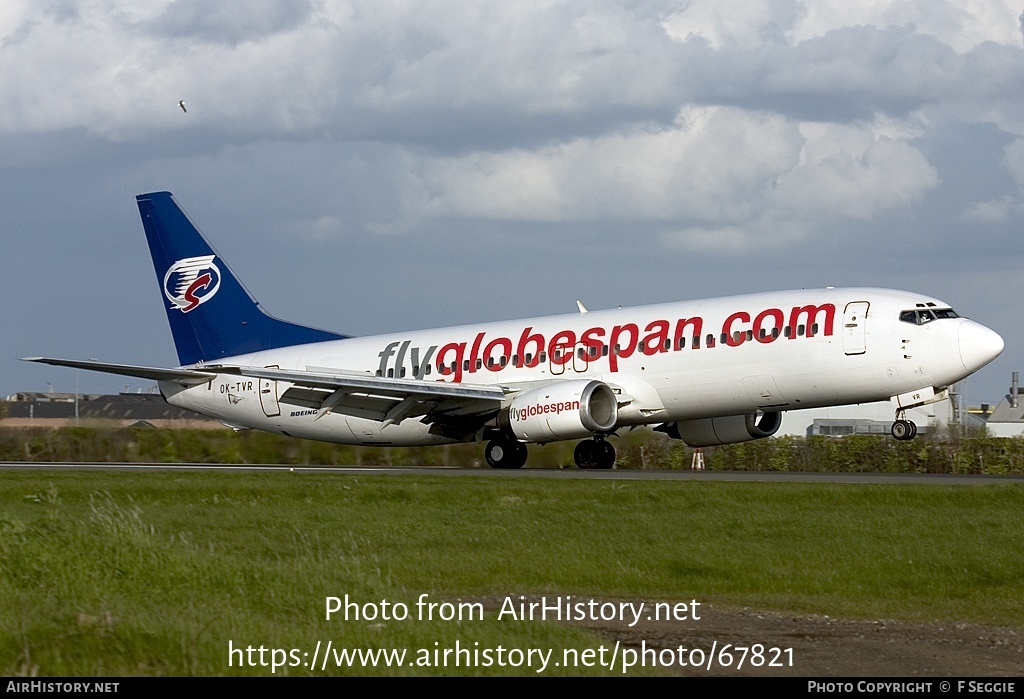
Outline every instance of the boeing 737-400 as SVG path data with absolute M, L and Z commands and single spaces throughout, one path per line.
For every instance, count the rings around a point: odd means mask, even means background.
M 619 309 L 565 315 L 357 338 L 279 320 L 265 313 L 167 191 L 136 197 L 181 367 L 165 368 L 36 357 L 33 361 L 155 380 L 167 402 L 217 419 L 236 428 L 254 428 L 303 438 L 358 445 L 428 445 L 472 441 L 486 442 L 485 458 L 493 468 L 520 468 L 526 463 L 526 444 L 580 439 L 574 457 L 579 468 L 611 468 L 616 454 L 607 437 L 626 427 L 648 426 L 697 448 L 769 437 L 779 429 L 783 411 L 893 399 L 895 415 L 890 434 L 897 439 L 913 439 L 918 429 L 903 411 L 944 398 L 949 387 L 995 359 L 1005 346 L 999 334 L 959 315 L 946 303 L 917 293 L 873 288 L 834 288 L 771 292 Z

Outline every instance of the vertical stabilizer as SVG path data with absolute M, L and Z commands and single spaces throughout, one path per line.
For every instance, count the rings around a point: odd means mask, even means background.
M 244 353 L 329 340 L 344 339 L 343 335 L 282 321 L 266 314 L 167 191 L 137 195 L 137 201 L 179 359 L 182 365 L 213 361 Z

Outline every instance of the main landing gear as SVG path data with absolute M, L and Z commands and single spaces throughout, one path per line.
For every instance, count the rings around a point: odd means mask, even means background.
M 518 469 L 523 467 L 526 462 L 528 454 L 527 446 L 510 436 L 500 435 L 489 441 L 485 448 L 485 458 L 489 466 L 496 469 Z M 582 440 L 575 448 L 574 459 L 577 466 L 581 469 L 612 469 L 616 456 L 614 448 L 601 434 L 591 439 Z
M 901 441 L 907 441 L 912 440 L 917 436 L 918 428 L 914 422 L 906 419 L 905 411 L 899 409 L 896 414 L 896 419 L 892 425 L 890 432 L 894 439 Z
M 616 456 L 614 448 L 603 436 L 597 436 L 592 439 L 581 441 L 574 450 L 574 460 L 579 469 L 612 469 Z
M 513 438 L 503 436 L 489 441 L 485 449 L 485 457 L 487 462 L 492 468 L 501 469 L 521 469 L 526 462 L 528 454 L 527 446 Z

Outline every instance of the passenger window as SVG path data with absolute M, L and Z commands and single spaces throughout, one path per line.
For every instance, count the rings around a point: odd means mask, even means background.
M 389 378 L 393 378 L 394 376 L 394 370 L 390 368 L 387 371 L 387 377 Z
M 424 375 L 425 375 L 429 376 L 431 373 L 432 365 L 428 364 L 427 364 L 425 368 L 425 370 Z
M 400 375 L 399 373 L 400 378 L 404 378 L 406 375 L 406 367 L 402 366 L 400 370 Z
M 815 323 L 811 325 L 811 334 L 814 335 L 818 334 L 819 328 L 819 324 Z
M 803 324 L 799 324 L 797 328 L 797 335 L 799 336 L 803 336 L 805 332 L 805 327 Z
M 780 332 L 778 327 L 774 327 L 773 329 L 772 327 L 771 335 L 773 339 L 777 339 L 779 336 Z
M 672 340 L 666 339 L 664 343 L 664 347 L 665 351 L 669 351 L 671 348 L 671 341 Z
M 692 348 L 697 350 L 700 346 L 700 337 L 695 335 L 692 339 Z
M 540 363 L 545 363 L 546 361 L 546 353 L 543 351 L 539 353 L 539 359 Z
M 715 338 L 713 334 L 708 334 L 706 338 L 706 347 L 711 348 L 715 347 Z

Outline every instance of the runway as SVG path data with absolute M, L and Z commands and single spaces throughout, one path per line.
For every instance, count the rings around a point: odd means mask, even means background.
M 522 478 L 552 478 L 606 480 L 675 481 L 712 481 L 778 483 L 809 483 L 875 484 L 986 485 L 1006 483 L 1024 483 L 1024 476 L 887 473 L 758 472 L 730 471 L 654 470 L 613 469 L 609 470 L 544 469 L 499 470 L 487 468 L 344 466 L 302 466 L 269 464 L 247 465 L 197 463 L 164 464 L 148 463 L 50 463 L 0 462 L 0 471 L 86 471 L 173 472 L 210 471 L 243 473 L 272 472 L 303 474 L 329 474 L 339 476 L 368 475 L 429 475 L 459 477 Z

